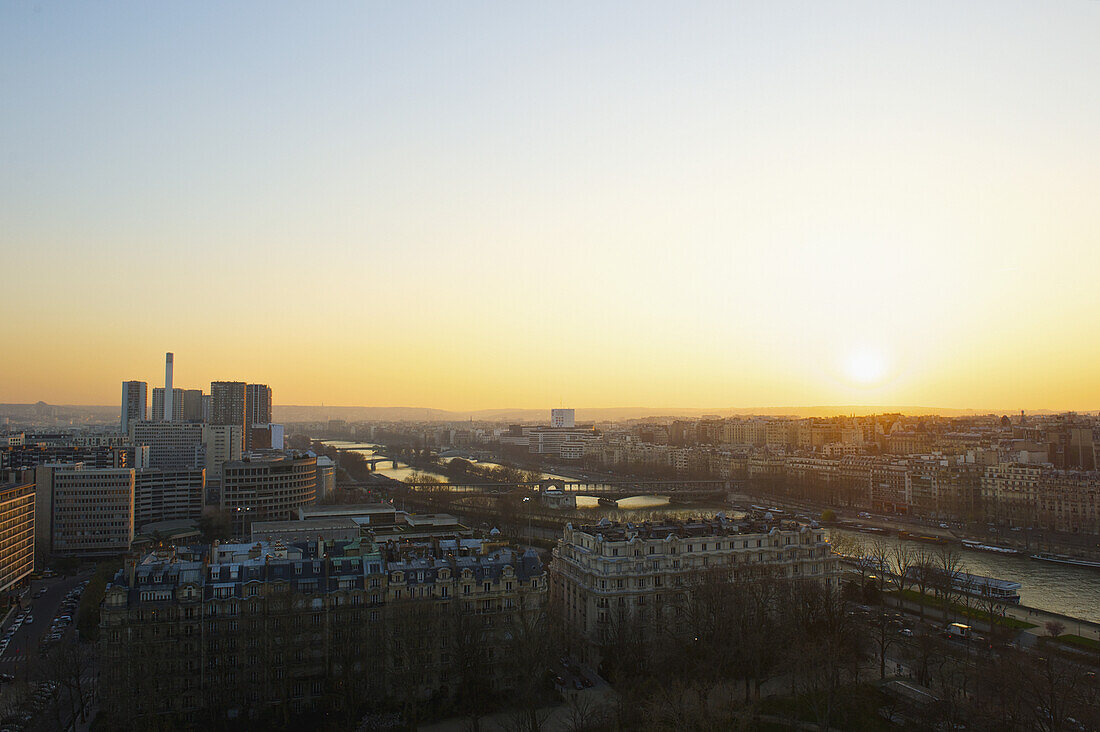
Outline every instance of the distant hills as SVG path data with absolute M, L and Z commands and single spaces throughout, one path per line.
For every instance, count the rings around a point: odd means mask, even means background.
M 1001 410 L 906 406 L 859 405 L 838 406 L 677 408 L 659 407 L 576 408 L 577 423 L 622 421 L 651 418 L 696 418 L 710 415 L 721 417 L 758 415 L 763 416 L 817 417 L 895 413 L 917 416 L 936 415 L 951 417 L 991 414 L 1018 414 L 1019 409 Z M 412 407 L 319 406 L 315 405 L 274 405 L 273 418 L 277 423 L 322 422 L 330 420 L 361 421 L 423 421 L 456 422 L 471 420 L 507 423 L 548 423 L 550 409 L 496 409 L 461 411 Z M 8 417 L 14 421 L 28 421 L 32 423 L 112 423 L 119 419 L 120 407 L 108 405 L 50 405 L 40 401 L 36 404 L 0 403 L 0 417 Z M 1056 414 L 1058 410 L 1026 410 L 1029 415 Z
M 648 418 L 700 417 L 707 415 L 722 417 L 757 415 L 765 416 L 820 417 L 890 413 L 901 413 L 914 416 L 937 415 L 952 417 L 987 414 L 1012 414 L 1019 410 L 962 409 L 909 406 L 873 406 L 847 405 L 843 406 L 829 406 L 742 408 L 720 407 L 704 408 L 641 407 L 596 408 L 576 408 L 576 418 L 579 423 L 634 420 Z M 444 421 L 548 422 L 550 409 L 501 409 L 458 411 L 427 408 L 399 407 L 364 407 L 275 405 L 273 417 L 278 422 L 324 421 L 334 419 L 349 421 Z M 1029 414 L 1054 413 L 1048 410 L 1028 411 Z

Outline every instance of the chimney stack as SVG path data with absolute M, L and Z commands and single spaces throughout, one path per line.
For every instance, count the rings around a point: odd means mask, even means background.
M 164 401 L 164 421 L 169 422 L 173 421 L 174 416 L 173 411 L 174 396 L 173 387 L 173 362 L 174 356 L 171 351 L 166 354 L 165 380 Z

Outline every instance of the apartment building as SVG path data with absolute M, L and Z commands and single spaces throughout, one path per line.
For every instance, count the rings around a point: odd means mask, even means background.
M 147 419 L 148 391 L 147 383 L 140 381 L 123 381 L 122 386 L 121 411 L 121 430 L 123 434 L 129 434 L 129 425 L 136 421 L 143 421 Z
M 238 726 L 317 712 L 339 703 L 353 710 L 367 700 L 423 703 L 435 694 L 451 696 L 472 667 L 486 686 L 497 693 L 507 690 L 520 676 L 509 651 L 543 609 L 547 586 L 544 568 L 535 553 L 477 539 L 437 540 L 380 544 L 367 541 L 221 545 L 184 557 L 158 553 L 130 560 L 107 587 L 101 613 L 101 706 L 109 722 L 123 728 L 163 726 L 217 727 L 229 720 Z
M 1003 463 L 998 465 L 987 467 L 981 479 L 981 495 L 988 519 L 1004 525 L 1039 528 L 1069 533 L 1100 533 L 1100 474 L 1095 471 L 1065 471 L 1043 466 Z
M 694 577 L 703 570 L 726 569 L 730 578 L 753 576 L 765 571 L 769 577 L 806 579 L 834 586 L 839 580 L 839 563 L 826 542 L 822 529 L 792 522 L 730 521 L 720 514 L 712 519 L 688 521 L 666 520 L 636 524 L 613 523 L 604 518 L 599 524 L 580 526 L 567 525 L 553 552 L 550 570 L 552 605 L 583 642 L 578 651 L 588 664 L 598 664 L 601 645 L 606 641 L 613 625 L 630 619 L 642 622 L 640 626 L 674 621 L 679 608 L 683 608 Z

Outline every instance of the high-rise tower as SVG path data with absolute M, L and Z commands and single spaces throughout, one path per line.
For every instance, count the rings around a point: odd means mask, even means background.
M 122 386 L 121 419 L 121 429 L 124 435 L 128 433 L 130 423 L 136 421 L 142 421 L 146 419 L 147 411 L 147 383 L 140 381 L 123 381 Z
M 169 422 L 173 421 L 174 415 L 173 406 L 174 399 L 166 395 L 173 395 L 173 365 L 174 355 L 171 351 L 166 354 L 165 381 L 164 417 L 164 421 Z
M 212 403 L 211 407 L 210 424 L 217 425 L 237 425 L 241 427 L 241 447 L 245 447 L 244 435 L 248 428 L 248 419 L 247 384 L 243 382 L 212 382 L 210 391 Z

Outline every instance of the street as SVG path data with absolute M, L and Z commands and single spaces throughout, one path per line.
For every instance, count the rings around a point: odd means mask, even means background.
M 91 577 L 93 571 L 89 570 L 74 576 L 33 580 L 29 591 L 22 601 L 23 607 L 30 609 L 29 616 L 34 618 L 32 623 L 24 622 L 12 637 L 6 650 L 0 656 L 0 673 L 7 673 L 15 675 L 29 656 L 37 654 L 41 638 L 49 633 L 51 623 L 56 616 L 63 600 L 68 592 L 81 582 Z M 11 627 L 20 611 L 11 615 L 0 631 L 4 633 Z M 66 630 L 64 641 L 70 640 L 69 634 L 74 633 L 76 615 L 75 611 L 71 613 L 74 621 Z M 34 593 L 42 588 L 46 590 L 45 594 L 37 599 L 32 599 Z

